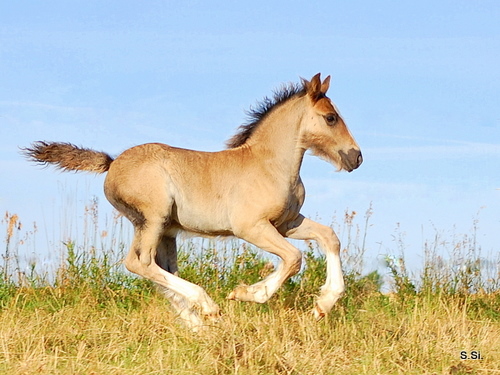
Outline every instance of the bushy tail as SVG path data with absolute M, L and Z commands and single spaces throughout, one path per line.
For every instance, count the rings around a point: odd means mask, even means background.
M 34 143 L 29 147 L 21 149 L 21 152 L 30 160 L 46 166 L 52 164 L 65 171 L 87 171 L 97 173 L 103 173 L 109 170 L 109 168 L 114 159 L 106 153 L 79 147 L 69 143 L 47 142 L 39 141 Z

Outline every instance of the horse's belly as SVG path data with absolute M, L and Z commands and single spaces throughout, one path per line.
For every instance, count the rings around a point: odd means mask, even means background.
M 205 236 L 229 236 L 233 235 L 229 221 L 225 212 L 225 210 L 215 207 L 204 207 L 200 205 L 194 207 L 182 205 L 177 205 L 173 217 L 174 222 L 179 226 L 181 230 L 188 232 Z

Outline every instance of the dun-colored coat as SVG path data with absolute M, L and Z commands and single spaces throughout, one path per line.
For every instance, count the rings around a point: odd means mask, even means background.
M 316 240 L 326 255 L 327 267 L 326 281 L 312 311 L 318 319 L 328 313 L 345 290 L 339 254 L 340 246 L 338 238 L 330 227 L 319 224 L 301 215 L 300 210 L 305 198 L 305 190 L 299 174 L 304 153 L 308 150 L 337 166 L 339 170 L 353 171 L 363 162 L 360 149 L 334 106 L 326 94 L 329 87 L 330 76 L 322 82 L 318 73 L 310 81 L 304 80 L 298 85 L 289 85 L 276 92 L 273 99 L 266 98 L 260 106 L 251 113 L 252 121 L 241 129 L 228 143 L 228 149 L 217 152 L 203 152 L 177 148 L 158 143 L 145 144 L 128 149 L 115 159 L 105 153 L 77 147 L 69 143 L 37 142 L 23 152 L 32 160 L 45 164 L 51 163 L 64 170 L 80 170 L 107 174 L 104 186 L 105 195 L 113 206 L 131 221 L 135 229 L 133 242 L 124 262 L 128 270 L 151 280 L 160 286 L 181 318 L 195 330 L 203 326 L 205 318 L 218 318 L 219 308 L 202 288 L 178 277 L 176 236 L 181 230 L 202 236 L 235 236 L 280 257 L 282 261 L 272 273 L 254 285 L 237 287 L 227 298 L 240 301 L 266 302 L 285 281 L 300 270 L 302 257 L 301 252 L 283 237 L 305 240 Z

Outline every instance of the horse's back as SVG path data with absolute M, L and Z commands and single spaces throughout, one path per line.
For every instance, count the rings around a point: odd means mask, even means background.
M 231 188 L 231 181 L 224 178 L 226 163 L 222 162 L 220 153 L 203 152 L 173 147 L 158 142 L 136 146 L 125 151 L 115 159 L 109 170 L 104 186 L 106 196 L 113 206 L 128 217 L 136 215 L 138 211 L 148 220 L 165 220 L 180 227 L 185 227 L 188 231 L 204 233 L 215 232 L 219 235 L 229 235 L 230 227 L 225 207 Z

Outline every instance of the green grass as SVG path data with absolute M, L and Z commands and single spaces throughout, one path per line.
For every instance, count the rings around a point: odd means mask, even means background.
M 126 245 L 112 237 L 107 244 L 102 240 L 103 232 L 90 228 L 81 245 L 75 241 L 65 241 L 62 261 L 51 276 L 33 265 L 27 275 L 19 272 L 18 247 L 20 226 L 13 215 L 6 215 L 6 250 L 0 270 L 0 374 L 353 374 L 500 374 L 500 300 L 498 275 L 485 275 L 473 235 L 447 244 L 452 247 L 452 258 L 444 260 L 438 255 L 437 243 L 425 243 L 425 266 L 419 275 L 410 275 L 405 264 L 403 243 L 399 242 L 398 256 L 388 255 L 386 259 L 388 272 L 392 277 L 391 291 L 382 292 L 382 276 L 376 270 L 364 275 L 362 261 L 370 209 L 365 216 L 365 225 L 362 230 L 353 223 L 354 213 L 346 213 L 343 228 L 346 245 L 344 256 L 346 293 L 326 319 L 317 323 L 309 312 L 325 276 L 325 261 L 313 244 L 304 249 L 305 267 L 266 304 L 237 303 L 224 298 L 239 283 L 253 284 L 270 272 L 270 262 L 259 250 L 235 241 L 182 241 L 179 253 L 181 276 L 204 287 L 221 307 L 223 319 L 205 332 L 195 334 L 183 327 L 169 308 L 168 303 L 150 282 L 136 277 L 125 271 L 120 261 Z M 473 351 L 480 351 L 482 360 L 461 360 L 461 351 L 469 355 Z

